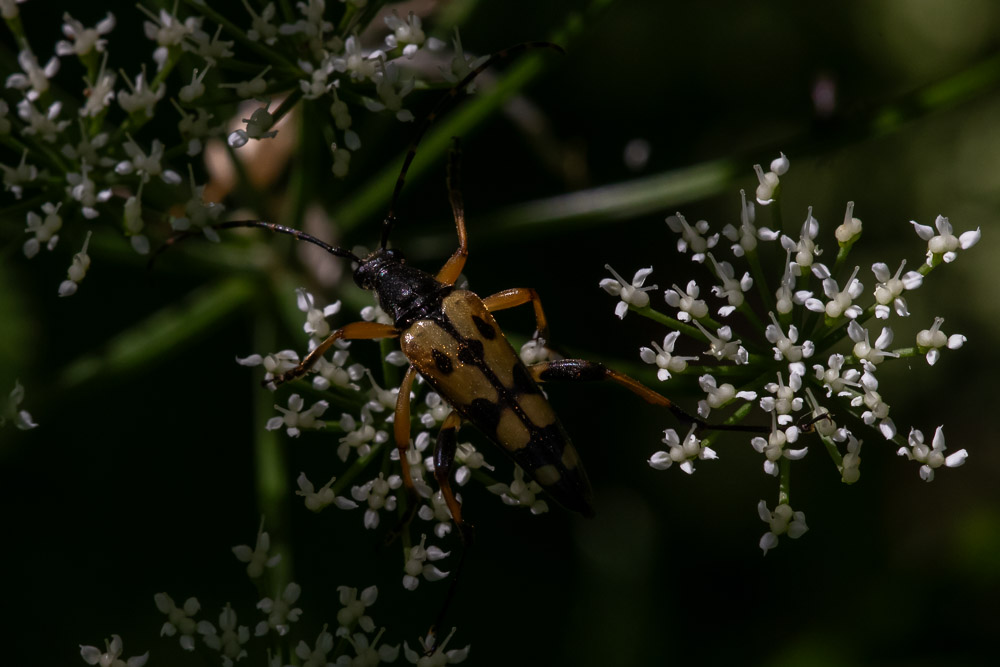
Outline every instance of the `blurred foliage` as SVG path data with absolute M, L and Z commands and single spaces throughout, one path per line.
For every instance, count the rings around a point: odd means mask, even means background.
M 613 387 L 557 387 L 549 392 L 582 454 L 596 488 L 599 516 L 590 522 L 557 509 L 538 518 L 507 509 L 485 491 L 464 493 L 478 536 L 455 605 L 456 645 L 473 644 L 469 664 L 992 665 L 1000 616 L 998 453 L 988 422 L 988 369 L 996 367 L 1000 303 L 994 296 L 1000 181 L 1000 6 L 988 0 L 714 3 L 621 0 L 582 21 L 565 57 L 545 56 L 545 72 L 501 111 L 461 131 L 471 253 L 465 275 L 481 295 L 514 286 L 533 286 L 542 294 L 557 345 L 576 355 L 608 361 L 656 383 L 638 361 L 638 347 L 663 334 L 638 318 L 614 319 L 614 301 L 596 288 L 608 262 L 626 274 L 652 264 L 660 286 L 687 279 L 692 267 L 677 255 L 663 218 L 676 209 L 717 226 L 739 219 L 738 189 L 756 187 L 751 165 L 786 151 L 793 166 L 783 181 L 785 220 L 797 225 L 811 204 L 827 235 L 853 199 L 872 257 L 854 256 L 859 264 L 919 257 L 922 247 L 907 221 L 929 224 L 942 212 L 961 230 L 983 226 L 982 243 L 908 298 L 912 312 L 940 314 L 970 341 L 932 370 L 916 362 L 908 378 L 884 386 L 901 428 L 945 426 L 950 447 L 968 447 L 970 462 L 927 485 L 873 433 L 866 439 L 861 481 L 846 488 L 817 446 L 795 479 L 796 508 L 806 510 L 811 532 L 761 558 L 756 501 L 774 493 L 756 455 L 736 437 L 693 476 L 652 471 L 645 463 L 671 420 Z M 55 297 L 68 255 L 23 258 L 5 220 L 0 268 L 0 391 L 20 376 L 38 430 L 0 430 L 0 500 L 7 537 L 0 562 L 10 577 L 8 664 L 80 664 L 76 646 L 120 633 L 129 655 L 152 649 L 151 665 L 176 664 L 182 657 L 174 642 L 160 642 L 153 593 L 200 597 L 204 610 L 256 600 L 229 548 L 253 540 L 262 507 L 259 465 L 282 465 L 286 492 L 301 469 L 317 480 L 332 466 L 335 435 L 316 433 L 266 443 L 261 434 L 275 398 L 260 389 L 258 374 L 233 363 L 234 356 L 302 345 L 292 289 L 302 283 L 323 294 L 324 274 L 302 270 L 287 239 L 234 235 L 219 247 L 193 242 L 147 274 L 140 260 L 107 242 L 94 244 L 95 267 L 73 299 Z M 304 585 L 303 607 L 336 613 L 336 586 L 381 584 L 375 619 L 412 645 L 433 615 L 444 592 L 430 584 L 409 595 L 398 586 L 400 559 L 361 528 L 359 514 L 311 514 L 287 497 L 271 500 L 288 518 L 268 525 L 278 542 L 295 547 L 289 573 Z M 369 117 L 357 131 L 370 145 L 341 184 L 303 147 L 268 193 L 283 211 L 326 210 L 332 225 L 318 233 L 346 245 L 375 243 L 384 206 L 367 209 L 348 232 L 337 231 L 338 211 L 381 170 L 394 175 L 411 128 Z M 429 151 L 425 167 L 408 181 L 393 242 L 422 267 L 435 270 L 455 246 L 441 159 Z M 460 18 L 465 48 L 486 53 L 519 41 L 547 38 L 585 2 L 441 3 Z M 35 0 L 20 6 L 27 29 L 56 38 L 60 11 Z M 638 171 L 625 166 L 623 148 L 635 137 L 649 142 L 650 160 Z M 601 216 L 562 215 L 581 189 L 606 208 Z M 819 81 L 833 86 L 837 102 L 828 114 L 817 114 L 810 95 Z M 502 314 L 514 340 L 531 334 L 530 313 Z M 301 192 L 295 178 L 309 179 L 314 201 L 282 201 L 283 188 Z M 637 189 L 642 199 L 611 197 L 603 186 Z M 356 292 L 337 293 L 351 311 L 363 303 Z M 127 32 L 122 4 L 115 43 Z M 133 46 L 145 55 L 149 47 L 140 33 Z

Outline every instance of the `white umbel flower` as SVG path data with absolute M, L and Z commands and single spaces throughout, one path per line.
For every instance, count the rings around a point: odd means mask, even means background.
M 601 280 L 599 286 L 611 295 L 620 297 L 621 301 L 616 305 L 615 314 L 619 319 L 623 319 L 631 304 L 639 309 L 649 305 L 649 296 L 647 292 L 657 289 L 657 285 L 644 286 L 645 279 L 652 273 L 652 267 L 638 270 L 630 283 L 625 281 L 610 265 L 606 264 L 605 269 L 612 273 L 614 279 L 606 278 Z

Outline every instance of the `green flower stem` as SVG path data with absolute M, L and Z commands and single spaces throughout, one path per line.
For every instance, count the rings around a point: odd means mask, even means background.
M 224 145 L 230 158 L 230 162 L 236 173 L 238 191 L 234 200 L 241 202 L 251 210 L 257 213 L 267 210 L 266 201 L 266 192 L 261 188 L 253 187 L 252 183 L 243 160 L 239 159 L 234 148 L 225 140 Z M 262 242 L 269 243 L 274 240 L 261 238 Z
M 364 394 L 350 388 L 333 385 L 324 390 L 316 389 L 313 385 L 311 379 L 307 378 L 294 381 L 290 386 L 294 388 L 292 392 L 314 400 L 326 400 L 331 406 L 342 412 L 356 413 L 364 406 L 367 400 Z M 341 435 L 345 432 L 336 424 L 328 423 L 323 432 L 327 433 Z M 327 415 L 334 414 L 328 411 Z
M 346 35 L 353 25 L 352 21 L 358 13 L 359 10 L 357 6 L 349 2 L 345 4 L 344 11 L 339 20 L 337 26 L 337 33 L 341 35 Z
M 836 420 L 842 415 L 848 415 L 860 424 L 864 423 L 860 412 L 850 404 L 849 398 L 845 397 L 835 396 L 831 398 L 840 406 L 830 413 Z M 897 432 L 891 439 L 887 439 L 886 442 L 893 443 L 900 446 L 906 446 L 906 437 Z M 873 429 L 875 433 L 882 437 L 881 433 L 876 426 L 869 427 L 865 425 L 866 428 Z
M 272 115 L 274 125 L 286 114 L 294 108 L 304 94 L 301 88 L 295 88 L 290 93 L 282 102 Z M 307 137 L 303 145 L 310 145 Z M 306 122 L 301 125 L 306 128 Z
M 737 309 L 762 336 L 766 329 L 766 325 L 760 319 L 753 308 L 744 300 Z M 774 312 L 773 305 L 769 311 Z
M 941 264 L 943 255 L 938 254 L 932 256 L 930 263 L 923 261 L 917 271 L 924 277 L 928 276 L 935 268 Z
M 707 343 L 708 339 L 697 327 L 685 323 L 663 314 L 649 306 L 639 308 L 629 303 L 629 310 L 671 329 L 679 331 L 683 334 L 700 341 Z
M 690 325 L 670 317 L 648 306 L 640 308 L 629 303 L 629 310 L 660 324 L 677 331 L 694 339 L 705 343 L 709 343 L 707 336 L 699 329 L 696 326 Z M 699 319 L 699 322 L 708 323 L 711 327 L 718 328 L 720 325 L 711 318 L 707 317 Z M 756 361 L 754 354 L 750 354 L 748 365 L 753 365 Z M 749 353 L 750 347 L 747 348 Z
M 809 337 L 818 339 L 815 346 L 816 351 L 814 356 L 821 356 L 831 347 L 837 343 L 847 338 L 847 329 L 852 319 L 843 317 L 833 322 L 840 322 L 834 325 L 826 324 L 826 318 L 824 315 L 824 326 L 820 328 Z M 873 303 L 866 309 L 858 317 L 853 320 L 862 325 L 875 315 L 875 308 L 877 304 Z
M 20 162 L 20 158 L 27 149 L 29 159 L 40 154 L 42 156 L 47 159 L 50 166 L 62 173 L 66 173 L 69 169 L 67 164 L 59 153 L 50 149 L 45 143 L 29 139 L 31 146 L 27 145 L 21 141 L 11 133 L 0 136 L 0 143 L 8 147 L 17 152 L 17 158 L 15 164 Z M 20 133 L 22 137 L 28 138 L 30 136 Z M 12 130 L 16 130 L 16 122 L 12 128 Z M 55 179 L 62 184 L 63 179 Z M 62 195 L 58 195 L 56 199 L 62 199 Z
M 235 58 L 227 58 L 218 62 L 213 67 L 221 71 L 226 71 L 241 72 L 256 75 L 260 74 L 264 69 L 259 62 L 239 60 Z M 299 67 L 290 67 L 276 66 L 272 65 L 269 74 L 282 74 L 293 78 L 296 82 L 296 87 L 299 78 L 304 76 L 305 74 Z M 241 100 L 247 99 L 245 98 L 238 98 Z
M 780 205 L 781 203 L 781 185 L 780 182 L 773 194 L 774 201 L 766 207 L 770 210 L 772 221 L 772 228 L 776 231 L 784 233 L 783 212 Z
M 1000 78 L 1000 52 L 987 58 L 974 65 L 903 97 L 892 104 L 880 108 L 868 121 L 866 129 L 870 136 L 879 136 L 897 130 L 912 119 L 955 106 L 995 88 Z
M 757 379 L 761 376 L 754 364 L 749 363 L 744 365 L 727 364 L 713 365 L 700 365 L 702 366 L 689 365 L 684 371 L 674 374 L 678 376 L 688 376 L 699 377 L 702 375 L 709 374 L 717 378 L 722 378 L 744 382 L 743 378 L 747 378 L 752 372 Z M 747 380 L 743 387 L 749 387 L 755 383 Z M 763 375 L 770 375 L 769 372 Z
M 770 290 L 766 276 L 760 261 L 760 258 L 756 248 L 744 253 L 757 291 L 764 305 L 765 310 L 772 312 L 776 312 L 775 298 L 774 292 Z M 754 315 L 758 329 L 762 334 L 765 328 Z M 747 309 L 748 313 L 753 313 L 752 309 Z M 742 308 L 740 312 L 745 312 Z
M 454 35 L 454 27 L 465 25 L 469 18 L 480 4 L 480 0 L 451 0 L 450 2 L 444 3 L 438 7 L 435 14 L 434 35 L 446 43 L 450 42 Z
M 821 434 L 818 434 L 821 441 L 824 445 L 831 459 L 839 469 L 843 467 L 843 457 L 833 440 L 828 437 Z
M 755 401 L 744 401 L 731 415 L 721 423 L 725 425 L 740 425 L 756 404 Z M 705 446 L 709 446 L 725 433 L 721 431 L 715 431 L 702 438 L 702 442 Z
M 214 10 L 205 2 L 197 0 L 183 0 L 184 4 L 193 9 L 197 13 L 224 27 L 228 34 L 241 44 L 259 55 L 268 63 L 295 71 L 300 71 L 295 63 L 287 59 L 276 50 L 249 38 L 243 30 L 220 13 Z
M 278 0 L 278 6 L 281 12 L 283 23 L 294 23 L 296 16 L 291 0 Z
M 858 235 L 846 243 L 838 243 L 838 253 L 831 271 L 831 275 L 839 275 L 846 263 L 850 251 L 854 244 L 860 237 L 860 235 Z
M 375 18 L 386 5 L 396 0 L 368 0 L 359 10 L 354 16 L 352 21 L 347 22 L 347 31 L 353 31 L 359 26 L 369 26 L 373 24 Z M 341 35 L 346 36 L 348 32 L 342 32 Z M 440 10 L 436 6 L 435 11 Z M 354 4 L 349 2 L 345 4 Z
M 294 550 L 286 528 L 290 525 L 290 500 L 289 476 L 285 445 L 277 430 L 271 432 L 261 427 L 274 412 L 274 394 L 264 390 L 253 379 L 253 427 L 254 439 L 253 446 L 255 487 L 259 513 L 266 518 L 272 540 L 271 550 L 282 555 L 281 562 L 267 573 L 275 591 L 282 590 L 286 582 L 293 580 Z M 273 349 L 275 342 L 275 333 L 273 324 L 267 316 L 258 315 L 254 320 L 253 335 L 254 349 Z
M 287 225 L 299 229 L 306 207 L 312 202 L 309 193 L 316 191 L 316 174 L 314 157 L 319 146 L 309 136 L 310 125 L 308 116 L 310 109 L 308 105 L 303 108 L 304 119 L 299 125 L 299 144 L 302 148 L 294 156 L 292 163 L 288 190 L 281 216 Z M 272 116 L 275 123 L 296 104 L 303 94 L 299 88 L 288 96 L 275 111 Z
M 58 380 L 58 385 L 65 389 L 78 387 L 98 378 L 105 378 L 135 371 L 176 350 L 186 341 L 195 338 L 215 323 L 242 307 L 253 297 L 258 287 L 246 276 L 233 276 L 208 286 L 200 288 L 186 298 L 180 306 L 166 307 L 113 338 L 101 352 L 82 356 L 67 366 Z
M 10 219 L 24 216 L 26 212 L 40 208 L 42 204 L 50 201 L 54 198 L 43 192 L 32 197 L 28 198 L 23 198 L 8 206 L 0 208 L 0 218 L 5 219 Z M 2 233 L 5 241 L 9 239 L 8 235 L 13 228 L 9 225 L 2 227 L 3 231 Z M 21 240 L 24 229 L 16 228 L 16 237 Z M 20 251 L 20 246 L 11 242 L 9 248 L 16 248 L 15 253 Z
M 587 225 L 599 226 L 617 220 L 657 214 L 683 204 L 725 191 L 738 176 L 740 163 L 737 159 L 724 158 L 645 177 L 510 206 L 482 216 L 480 226 L 485 234 L 498 237 L 506 237 L 510 231 L 542 227 L 551 231 L 570 229 L 579 232 Z
M 485 488 L 499 483 L 497 480 L 481 469 L 470 469 L 471 474 L 473 479 Z
M 833 440 L 819 432 L 815 431 L 827 450 L 828 454 L 838 468 L 841 469 L 843 465 L 843 457 Z M 806 388 L 806 397 L 811 413 L 816 417 L 820 406 L 810 388 Z M 814 376 L 810 376 L 805 379 L 819 390 L 823 389 L 822 384 Z M 824 408 L 823 413 L 827 414 L 830 418 L 834 418 L 834 415 Z
M 391 434 L 389 439 L 383 442 L 373 444 L 369 453 L 365 456 L 357 458 L 337 479 L 331 487 L 331 489 L 336 496 L 341 496 L 347 493 L 349 486 L 375 459 L 379 458 L 392 442 Z
M 778 504 L 790 504 L 790 480 L 791 474 L 790 459 L 783 456 L 779 461 L 780 475 L 779 495 Z
M 822 313 L 823 325 L 817 325 L 821 314 L 810 311 L 803 326 L 804 331 L 809 331 L 811 337 L 822 335 L 818 331 L 823 330 L 834 332 L 841 332 L 837 340 L 843 338 L 850 320 L 843 321 L 838 325 L 834 324 L 842 318 L 831 321 L 829 317 Z M 833 266 L 830 270 L 831 276 L 837 276 L 841 274 L 852 246 L 861 236 L 859 235 L 846 243 L 838 243 L 838 253 Z M 864 319 L 858 318 L 859 324 L 862 323 L 874 314 L 875 304 L 872 304 L 865 313 Z M 844 284 L 842 289 L 847 289 L 848 285 Z M 817 345 L 817 350 L 825 349 Z M 813 331 L 814 327 L 818 330 Z
M 754 283 L 759 289 L 762 298 L 767 302 L 766 282 L 763 278 L 763 272 L 756 254 L 756 250 L 744 254 L 750 262 L 753 273 L 759 273 L 760 275 L 754 277 Z M 763 334 L 765 327 L 754 311 L 744 299 L 737 310 L 745 316 L 750 322 L 754 326 Z M 721 283 L 723 279 L 716 268 L 717 265 L 714 259 L 708 263 L 708 267 L 712 275 Z M 773 305 L 766 308 L 773 311 Z
M 21 141 L 12 133 L 0 134 L 0 143 L 17 152 L 18 162 L 25 151 L 28 151 L 30 157 L 32 153 L 32 149 L 26 145 Z M 25 136 L 22 131 L 17 133 L 21 136 Z M 13 126 L 11 130 L 15 129 Z
M 93 48 L 81 56 L 77 57 L 87 70 L 86 79 L 92 87 L 96 82 L 96 78 L 99 71 L 100 63 L 97 50 Z M 107 51 L 105 51 L 105 60 L 107 56 Z
M 24 32 L 23 26 L 19 14 L 11 18 L 5 20 L 6 24 L 15 37 L 19 49 L 25 49 L 32 50 Z
M 630 310 L 655 321 L 703 342 L 709 342 L 707 336 L 700 331 L 696 326 L 688 325 L 656 311 L 649 307 L 638 308 L 629 303 Z M 697 320 L 708 330 L 718 330 L 723 325 L 711 317 L 707 315 Z M 751 342 L 743 342 L 748 351 L 753 350 L 758 353 L 762 350 L 751 341 Z
M 723 424 L 730 425 L 734 425 L 742 423 L 743 420 L 755 405 L 755 401 L 744 401 L 734 413 L 723 422 Z
M 160 69 L 149 83 L 150 90 L 154 90 L 160 86 L 165 84 L 167 78 L 183 56 L 184 52 L 182 48 L 178 47 L 173 47 L 168 50 L 168 57 L 162 68 Z

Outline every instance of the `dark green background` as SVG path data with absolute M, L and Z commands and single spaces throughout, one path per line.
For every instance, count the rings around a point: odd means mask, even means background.
M 660 287 L 704 275 L 677 254 L 663 219 L 673 208 L 616 219 L 512 230 L 492 221 L 511 204 L 634 178 L 621 159 L 625 142 L 642 136 L 653 148 L 643 176 L 727 156 L 741 159 L 741 177 L 718 194 L 681 205 L 689 219 L 707 218 L 715 227 L 738 220 L 738 189 L 756 187 L 750 166 L 786 150 L 793 168 L 783 180 L 785 218 L 796 227 L 812 204 L 826 247 L 849 199 L 866 228 L 854 257 L 868 286 L 872 261 L 919 263 L 923 246 L 908 223 L 948 215 L 959 232 L 981 226 L 984 240 L 907 299 L 914 317 L 896 329 L 900 345 L 937 315 L 970 340 L 931 369 L 919 359 L 884 371 L 881 388 L 901 432 L 945 424 L 949 449 L 968 448 L 969 462 L 928 484 L 875 433 L 865 433 L 861 481 L 847 488 L 819 446 L 793 468 L 793 505 L 806 512 L 810 532 L 761 558 L 757 500 L 775 501 L 776 483 L 760 471 L 760 458 L 738 436 L 719 444 L 721 461 L 701 463 L 695 476 L 651 470 L 645 463 L 672 420 L 613 387 L 557 387 L 549 391 L 596 485 L 598 516 L 590 522 L 557 509 L 538 518 L 506 508 L 480 488 L 463 493 L 478 536 L 450 620 L 460 628 L 454 646 L 473 644 L 469 664 L 992 665 L 1000 619 L 1000 514 L 995 426 L 996 239 L 1000 176 L 1000 99 L 995 84 L 980 86 L 965 100 L 929 110 L 914 109 L 912 93 L 997 56 L 1000 7 L 991 2 L 686 3 L 621 0 L 588 22 L 563 56 L 525 93 L 546 123 L 531 139 L 501 114 L 464 138 L 464 189 L 469 221 L 471 287 L 482 295 L 513 286 L 533 286 L 542 294 L 556 343 L 575 353 L 635 368 L 638 348 L 665 333 L 631 314 L 621 323 L 613 315 L 615 301 L 596 287 L 608 262 L 625 275 L 652 264 Z M 260 377 L 232 360 L 260 349 L 252 333 L 262 318 L 278 327 L 278 348 L 302 346 L 297 332 L 282 329 L 263 277 L 259 297 L 154 360 L 64 391 L 58 383 L 67 366 L 129 328 L 234 268 L 169 261 L 151 275 L 108 234 L 78 295 L 58 300 L 55 289 L 83 236 L 67 227 L 58 252 L 24 260 L 21 216 L 4 220 L 0 272 L 0 390 L 21 378 L 37 431 L 0 430 L 0 505 L 3 509 L 8 664 L 80 664 L 77 647 L 122 634 L 127 656 L 151 650 L 151 665 L 178 664 L 184 657 L 174 641 L 159 640 L 154 592 L 198 596 L 209 619 L 230 599 L 250 626 L 255 595 L 229 548 L 252 542 L 259 519 L 250 443 L 269 413 L 253 413 Z M 360 513 L 312 515 L 292 501 L 289 525 L 271 530 L 294 545 L 294 579 L 303 585 L 301 636 L 311 643 L 323 620 L 336 616 L 336 585 L 381 585 L 373 615 L 391 643 L 414 642 L 436 612 L 443 588 L 423 584 L 415 595 L 399 588 L 399 554 L 360 528 Z M 408 184 L 394 241 L 422 268 L 436 269 L 454 246 L 441 161 Z M 481 53 L 549 34 L 579 3 L 515 1 L 477 4 L 461 30 L 466 47 Z M 364 146 L 346 183 L 334 182 L 324 164 L 314 174 L 331 209 L 407 144 L 408 128 L 357 114 Z M 291 487 L 300 469 L 320 484 L 332 465 L 336 437 L 319 432 L 284 442 Z M 130 3 L 120 3 L 111 56 L 150 51 Z M 35 0 L 19 6 L 38 45 L 57 39 L 59 11 Z M 837 115 L 819 120 L 810 107 L 809 89 L 821 75 L 837 82 Z M 896 103 L 914 118 L 877 133 L 865 119 Z M 378 213 L 343 241 L 374 245 Z M 531 333 L 530 314 L 501 315 L 516 339 Z M 88 25 L 105 10 L 74 8 Z

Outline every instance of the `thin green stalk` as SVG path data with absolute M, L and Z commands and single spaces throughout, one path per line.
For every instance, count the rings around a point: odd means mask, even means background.
M 28 139 L 32 145 L 28 146 L 12 134 L 0 135 L 0 142 L 12 149 L 17 151 L 17 162 L 27 149 L 28 153 L 28 157 L 31 158 L 40 154 L 47 159 L 50 166 L 62 173 L 68 172 L 68 166 L 60 154 L 50 149 L 44 142 L 40 142 Z M 21 133 L 21 136 L 27 138 L 31 136 Z M 15 124 L 14 131 L 18 129 Z
M 826 436 L 819 434 L 820 439 L 827 451 L 831 459 L 839 469 L 843 464 L 843 458 L 833 440 Z
M 98 353 L 86 354 L 67 365 L 59 380 L 59 387 L 67 389 L 77 387 L 98 378 L 110 377 L 140 368 L 168 354 L 186 340 L 193 339 L 216 322 L 243 306 L 254 295 L 254 284 L 245 276 L 232 276 L 217 283 L 197 289 L 178 306 L 164 308 L 115 337 Z
M 740 425 L 749 413 L 755 406 L 755 402 L 751 401 L 745 401 L 727 418 L 721 423 L 724 425 Z M 731 433 L 731 431 L 715 431 L 706 435 L 702 440 L 703 446 L 709 446 L 725 433 Z
M 782 456 L 779 462 L 780 474 L 779 495 L 778 504 L 790 504 L 790 484 L 791 472 L 790 459 Z
M 771 213 L 772 221 L 772 229 L 778 232 L 784 233 L 783 212 L 781 206 L 781 185 L 779 184 L 773 195 L 774 201 L 767 207 Z
M 269 417 L 274 414 L 275 395 L 264 389 L 254 380 L 253 393 L 254 397 L 253 424 L 254 441 L 253 446 L 255 487 L 259 512 L 267 518 L 267 524 L 272 527 L 272 551 L 282 554 L 282 559 L 270 576 L 280 589 L 287 582 L 293 580 L 294 551 L 286 527 L 290 525 L 290 496 L 289 473 L 284 446 L 278 430 L 266 430 L 263 426 Z M 269 317 L 257 315 L 254 322 L 253 341 L 255 349 L 273 349 L 275 342 L 274 326 Z
M 629 303 L 629 310 L 649 319 L 697 340 L 707 343 L 709 342 L 706 336 L 695 326 L 680 321 L 667 315 L 663 314 L 649 306 L 639 308 Z
M 369 465 L 373 461 L 381 456 L 384 450 L 388 447 L 391 440 L 387 440 L 382 442 L 373 444 L 368 454 L 362 457 L 358 457 L 337 479 L 330 487 L 335 496 L 340 496 L 347 492 L 349 486 Z
M 685 203 L 725 191 L 737 177 L 740 165 L 736 159 L 724 158 L 627 181 L 598 187 L 515 205 L 481 216 L 480 227 L 490 236 L 509 236 L 506 232 L 542 226 L 555 230 L 569 227 L 577 231 L 583 229 L 585 223 L 594 225 L 611 223 L 616 220 L 661 212 Z
M 761 335 L 766 330 L 766 326 L 762 320 L 758 316 L 753 308 L 744 300 L 744 301 L 737 309 L 750 323 Z
M 758 254 L 756 248 L 746 252 L 745 256 L 758 293 L 764 305 L 765 310 L 772 312 L 776 312 L 775 297 L 774 292 L 769 289 L 769 285 Z M 758 330 L 764 332 L 763 327 Z

